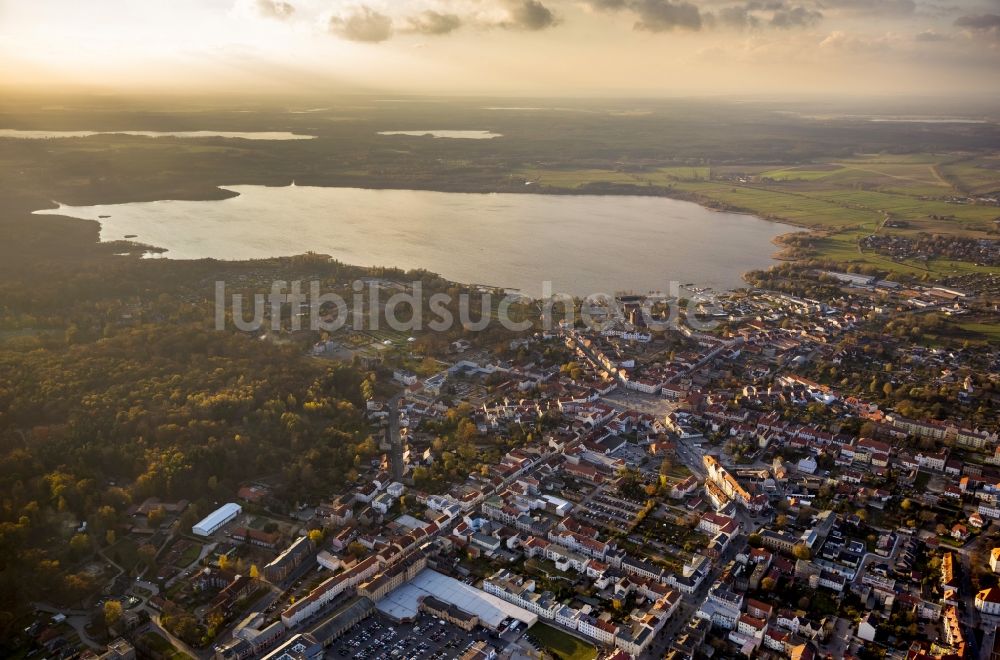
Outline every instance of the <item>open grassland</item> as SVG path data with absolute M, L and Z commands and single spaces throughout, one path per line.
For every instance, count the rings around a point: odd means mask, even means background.
M 970 335 L 970 340 L 976 340 L 987 343 L 991 345 L 996 345 L 1000 344 L 1000 325 L 983 322 L 969 322 L 967 323 L 960 323 L 956 325 L 960 330 Z
M 962 159 L 946 163 L 938 167 L 941 176 L 970 194 L 985 194 L 997 191 L 997 184 L 1000 179 L 1000 157 L 994 156 L 986 156 L 977 158 Z
M 940 260 L 910 263 L 894 261 L 860 249 L 858 241 L 875 232 L 912 236 L 924 232 L 975 238 L 995 237 L 1000 219 L 1000 207 L 986 203 L 958 202 L 975 191 L 979 194 L 1000 191 L 1000 160 L 989 156 L 923 153 L 907 155 L 872 155 L 776 168 L 749 165 L 745 166 L 674 168 L 636 172 L 590 170 L 531 170 L 530 175 L 539 185 L 577 189 L 601 183 L 631 183 L 641 186 L 658 186 L 673 194 L 728 210 L 740 211 L 821 231 L 822 235 L 813 245 L 816 257 L 845 264 L 872 264 L 895 273 L 929 277 L 991 271 L 973 264 Z
M 676 185 L 677 190 L 690 193 L 698 200 L 736 210 L 745 211 L 766 218 L 814 228 L 832 228 L 836 229 L 866 227 L 875 228 L 882 219 L 877 210 L 851 205 L 847 200 L 828 200 L 819 195 L 811 194 L 794 189 L 785 189 L 759 184 L 743 184 L 732 182 L 683 182 Z
M 543 623 L 537 623 L 530 629 L 529 634 L 537 640 L 547 651 L 560 660 L 593 660 L 597 655 L 596 647 L 586 643 L 574 636 Z
M 515 172 L 516 176 L 530 182 L 534 185 L 562 188 L 575 189 L 597 183 L 629 184 L 639 186 L 667 186 L 682 181 L 690 181 L 707 180 L 711 175 L 711 169 L 707 167 L 679 167 L 637 169 L 629 171 L 619 170 L 585 169 L 549 169 L 533 168 L 519 169 Z

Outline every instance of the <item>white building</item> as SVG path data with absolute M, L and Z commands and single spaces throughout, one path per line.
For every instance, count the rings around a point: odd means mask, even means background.
M 222 527 L 233 520 L 242 513 L 242 509 L 240 505 L 235 503 L 227 503 L 214 511 L 192 527 L 192 533 L 196 535 L 206 537 L 211 535 L 217 531 Z
M 414 384 L 418 381 L 418 377 L 413 373 L 403 369 L 394 370 L 393 378 L 397 381 L 404 385 L 409 386 Z
M 578 630 L 579 632 L 600 642 L 609 645 L 614 644 L 618 629 L 616 625 L 610 622 L 597 619 L 587 615 L 583 615 L 579 617 Z
M 859 639 L 870 642 L 874 641 L 876 634 L 876 628 L 871 621 L 871 617 L 870 614 L 864 617 L 859 623 L 857 627 L 856 635 Z
M 1000 588 L 995 587 L 991 587 L 978 592 L 975 598 L 975 607 L 983 614 L 996 616 L 1000 616 Z
M 799 460 L 797 464 L 797 468 L 799 471 L 810 475 L 815 473 L 818 467 L 815 458 L 811 455 Z
M 947 454 L 943 452 L 939 453 L 929 453 L 921 452 L 916 455 L 916 459 L 920 467 L 940 472 L 944 470 L 947 459 Z
M 767 625 L 766 621 L 753 617 L 748 614 L 744 614 L 738 619 L 737 626 L 737 631 L 742 634 L 759 640 L 763 638 Z

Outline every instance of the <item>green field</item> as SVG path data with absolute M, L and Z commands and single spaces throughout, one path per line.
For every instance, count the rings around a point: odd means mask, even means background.
M 1000 344 L 1000 325 L 973 322 L 969 323 L 960 323 L 956 325 L 962 331 L 970 333 L 979 341 L 985 341 L 992 345 Z
M 174 649 L 167 639 L 154 632 L 148 632 L 141 635 L 139 639 L 140 644 L 152 652 L 170 660 L 191 660 L 190 656 Z
M 685 167 L 671 166 L 628 171 L 613 171 L 598 169 L 544 169 L 534 168 L 517 170 L 516 175 L 530 181 L 535 185 L 573 189 L 595 183 L 629 184 L 639 186 L 667 186 L 678 181 L 690 181 L 708 179 L 712 171 L 707 167 Z
M 761 217 L 821 231 L 823 235 L 813 244 L 814 257 L 845 264 L 869 264 L 897 274 L 933 277 L 991 271 L 969 263 L 937 261 L 915 263 L 899 262 L 859 250 L 859 240 L 875 232 L 914 236 L 921 233 L 936 233 L 976 238 L 995 237 L 1000 219 L 1000 208 L 986 204 L 952 202 L 953 198 L 1000 190 L 1000 159 L 987 156 L 921 153 L 904 155 L 871 155 L 775 168 L 757 166 L 673 167 L 631 172 L 592 169 L 526 170 L 518 172 L 543 186 L 579 189 L 598 184 L 630 184 L 636 186 L 656 186 L 659 193 L 671 194 L 725 210 L 751 213 Z M 900 226 L 889 228 L 882 226 L 887 219 Z
M 139 562 L 138 545 L 134 539 L 126 537 L 106 549 L 105 554 L 126 571 L 130 571 Z
M 543 623 L 536 623 L 528 632 L 533 637 L 558 659 L 563 660 L 593 660 L 597 655 L 596 647 L 581 640 L 574 636 Z
M 196 561 L 200 555 L 202 548 L 202 546 L 196 544 L 189 547 L 182 553 L 177 565 L 182 568 L 187 566 Z

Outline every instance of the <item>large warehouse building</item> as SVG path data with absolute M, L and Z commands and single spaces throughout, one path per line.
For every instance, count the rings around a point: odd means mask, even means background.
M 209 536 L 226 524 L 236 518 L 242 511 L 241 505 L 234 503 L 227 503 L 210 514 L 192 527 L 193 534 L 200 536 Z
M 509 618 L 523 622 L 529 627 L 537 621 L 537 615 L 457 580 L 430 569 L 425 569 L 409 582 L 391 592 L 376 605 L 378 609 L 395 621 L 412 621 L 418 615 L 420 602 L 424 597 L 431 596 L 438 600 L 456 607 L 464 612 L 477 616 L 483 626 L 495 630 L 505 620 Z

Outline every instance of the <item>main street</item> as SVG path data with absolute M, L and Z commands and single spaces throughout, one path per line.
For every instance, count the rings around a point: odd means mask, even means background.
M 642 657 L 646 659 L 661 658 L 681 630 L 695 613 L 701 608 L 707 598 L 709 590 L 722 573 L 726 565 L 747 548 L 746 536 L 741 534 L 733 540 L 729 547 L 717 561 L 713 563 L 713 567 L 693 594 L 683 594 L 680 605 L 672 618 L 663 628 L 653 644 Z
M 731 542 L 725 553 L 714 562 L 710 571 L 694 593 L 683 595 L 681 603 L 671 620 L 661 631 L 654 644 L 643 657 L 648 658 L 660 658 L 680 631 L 687 623 L 692 615 L 699 610 L 707 598 L 708 591 L 721 574 L 727 564 L 747 548 L 747 535 L 758 527 L 758 519 L 754 518 L 742 507 L 737 506 L 736 518 L 740 525 L 740 532 Z M 677 457 L 700 481 L 708 477 L 702 460 L 704 454 L 688 444 L 689 441 L 679 440 L 677 444 Z M 768 515 L 760 520 L 768 520 Z

